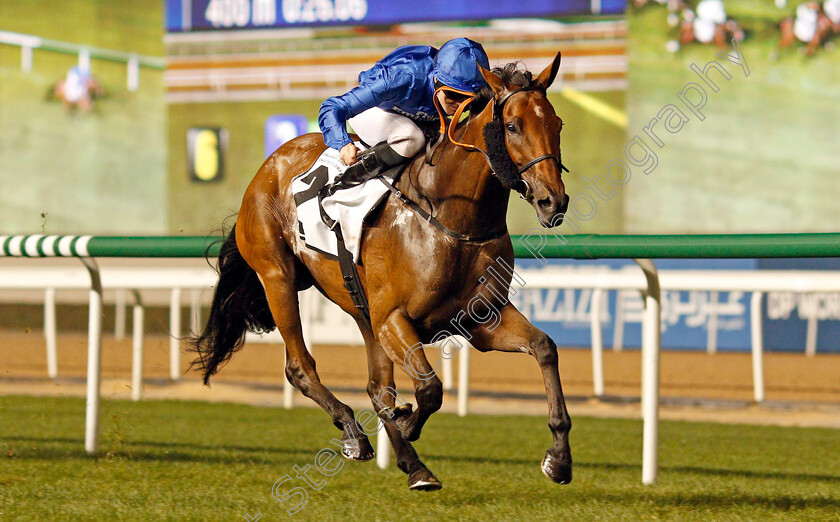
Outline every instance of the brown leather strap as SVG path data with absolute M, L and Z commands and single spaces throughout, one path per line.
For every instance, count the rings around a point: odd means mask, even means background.
M 506 226 L 499 230 L 485 234 L 475 235 L 464 234 L 453 231 L 445 226 L 436 218 L 409 198 L 383 177 L 379 177 L 380 180 L 398 199 L 409 207 L 413 211 L 436 228 L 451 237 L 460 241 L 467 242 L 486 242 L 500 237 L 508 233 Z

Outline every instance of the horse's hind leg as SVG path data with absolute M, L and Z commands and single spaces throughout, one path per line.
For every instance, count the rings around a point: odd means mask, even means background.
M 395 388 L 393 369 L 394 365 L 381 346 L 375 339 L 369 326 L 361 321 L 356 321 L 363 335 L 366 344 L 369 373 L 369 382 L 367 386 L 367 391 L 370 397 L 375 411 L 383 421 L 384 428 L 396 453 L 398 468 L 409 476 L 409 488 L 415 490 L 424 490 L 429 491 L 441 489 L 441 484 L 428 468 L 421 462 L 416 452 L 410 443 L 404 439 L 393 420 L 393 413 L 398 395 Z
M 374 453 L 366 435 L 357 426 L 352 409 L 337 399 L 320 381 L 314 360 L 306 348 L 303 340 L 297 289 L 295 285 L 295 259 L 287 245 L 280 240 L 275 240 L 274 251 L 259 255 L 252 254 L 248 262 L 258 274 L 265 290 L 272 315 L 286 345 L 286 360 L 285 373 L 290 382 L 305 395 L 322 407 L 330 416 L 335 426 L 344 432 L 342 439 L 344 456 L 356 460 L 370 460 Z

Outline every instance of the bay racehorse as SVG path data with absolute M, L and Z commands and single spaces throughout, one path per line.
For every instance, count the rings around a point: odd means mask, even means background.
M 547 395 L 553 444 L 540 464 L 544 474 L 557 483 L 569 483 L 572 463 L 568 437 L 571 424 L 561 387 L 555 342 L 535 327 L 508 301 L 514 253 L 505 223 L 510 191 L 517 190 L 533 207 L 544 226 L 559 225 L 569 201 L 561 178 L 560 143 L 561 120 L 545 95 L 560 66 L 560 54 L 536 78 L 512 64 L 492 71 L 481 70 L 489 86 L 483 107 L 474 99 L 469 118 L 459 124 L 460 109 L 447 129 L 441 124 L 444 138 L 429 156 L 415 158 L 399 178 L 393 193 L 367 220 L 358 269 L 360 280 L 369 302 L 369 318 L 355 306 L 344 285 L 338 262 L 306 247 L 299 236 L 296 208 L 291 189 L 292 179 L 306 171 L 326 148 L 319 134 L 308 134 L 284 144 L 266 160 L 246 190 L 236 224 L 219 252 L 219 279 L 206 329 L 192 341 L 205 382 L 242 346 L 247 331 L 267 331 L 277 327 L 286 345 L 285 375 L 292 384 L 327 412 L 335 426 L 342 431 L 343 455 L 356 460 L 372 459 L 373 449 L 350 408 L 341 402 L 320 382 L 315 362 L 304 345 L 297 293 L 313 285 L 354 318 L 365 340 L 369 372 L 368 392 L 395 451 L 399 468 L 408 475 L 410 489 L 439 490 L 440 482 L 419 459 L 410 442 L 417 440 L 428 417 L 442 406 L 442 385 L 420 347 L 459 331 L 479 351 L 525 352 L 535 357 L 541 370 Z M 407 403 L 395 408 L 394 364 L 412 377 L 417 408 Z

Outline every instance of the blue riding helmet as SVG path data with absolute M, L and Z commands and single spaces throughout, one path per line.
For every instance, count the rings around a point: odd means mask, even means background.
M 489 70 L 489 60 L 481 44 L 463 37 L 448 41 L 442 46 L 437 54 L 433 73 L 437 80 L 447 86 L 460 91 L 475 93 L 479 91 L 486 83 L 479 70 L 478 65 Z

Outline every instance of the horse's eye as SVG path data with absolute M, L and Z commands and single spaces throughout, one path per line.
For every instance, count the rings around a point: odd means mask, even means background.
M 512 123 L 507 123 L 506 126 L 507 131 L 512 134 L 515 134 L 517 130 L 516 125 Z

